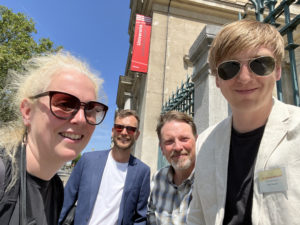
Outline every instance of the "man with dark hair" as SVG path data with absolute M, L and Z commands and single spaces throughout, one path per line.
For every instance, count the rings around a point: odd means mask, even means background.
M 77 201 L 77 206 L 75 214 L 75 225 L 90 225 L 103 224 L 107 225 L 136 224 L 146 224 L 147 201 L 149 196 L 150 188 L 150 168 L 135 157 L 131 155 L 131 149 L 139 135 L 139 118 L 135 112 L 131 110 L 121 110 L 115 114 L 114 126 L 112 129 L 112 137 L 114 145 L 111 150 L 90 152 L 84 154 L 76 165 L 69 179 L 65 188 L 65 198 L 60 220 L 61 222 L 73 204 Z
M 148 207 L 147 220 L 150 225 L 158 224 L 157 225 L 165 224 L 171 225 L 186 224 L 186 215 L 189 204 L 191 200 L 191 188 L 194 178 L 195 152 L 195 143 L 197 136 L 196 127 L 191 117 L 184 113 L 175 111 L 170 111 L 165 114 L 160 116 L 156 130 L 158 135 L 161 150 L 164 156 L 170 164 L 170 165 L 159 170 L 154 176 L 151 185 L 151 192 Z
M 216 84 L 230 105 L 232 114 L 218 124 L 209 128 L 200 135 L 197 140 L 197 161 L 195 169 L 195 181 L 193 189 L 193 196 L 188 215 L 188 224 L 216 225 L 257 224 L 279 225 L 300 224 L 300 220 L 298 215 L 300 207 L 300 190 L 299 186 L 300 176 L 300 108 L 285 104 L 272 97 L 273 90 L 276 82 L 281 76 L 281 62 L 284 57 L 284 40 L 278 31 L 272 25 L 256 21 L 246 20 L 240 20 L 227 25 L 218 33 L 211 45 L 209 56 L 209 63 L 211 71 L 216 77 Z

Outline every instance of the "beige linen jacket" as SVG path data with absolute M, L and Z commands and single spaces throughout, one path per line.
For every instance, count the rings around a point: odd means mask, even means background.
M 274 104 L 266 125 L 259 149 L 255 165 L 252 216 L 252 223 L 255 225 L 300 225 L 300 108 L 285 104 L 273 98 Z M 231 130 L 232 117 L 230 116 L 218 124 L 208 129 L 198 136 L 197 143 L 197 154 L 195 174 L 195 180 L 192 195 L 193 196 L 188 213 L 188 224 L 219 225 L 223 223 L 226 194 L 227 178 L 227 171 Z M 259 188 L 258 172 L 275 168 L 285 168 L 287 185 L 287 190 L 282 192 L 262 193 Z

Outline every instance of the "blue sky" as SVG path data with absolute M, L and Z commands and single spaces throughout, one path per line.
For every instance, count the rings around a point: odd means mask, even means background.
M 128 29 L 130 13 L 130 0 L 110 0 L 106 1 L 100 0 L 50 0 L 46 1 L 42 0 L 2 0 L 0 4 L 12 9 L 14 13 L 21 12 L 33 19 L 38 33 L 34 36 L 37 40 L 42 37 L 48 38 L 57 45 L 62 45 L 64 49 L 81 58 L 88 62 L 91 68 L 99 72 L 104 81 L 104 92 L 107 98 L 102 101 L 109 106 L 109 111 L 103 123 L 97 126 L 90 142 L 84 151 L 109 149 L 111 140 L 111 130 L 113 123 L 114 112 L 116 108 L 116 99 L 119 75 L 123 75 L 125 71 L 129 46 L 129 40 Z

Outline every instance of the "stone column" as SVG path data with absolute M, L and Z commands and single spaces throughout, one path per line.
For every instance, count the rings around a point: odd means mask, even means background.
M 192 80 L 194 83 L 195 90 L 194 93 L 194 121 L 197 127 L 198 134 L 200 133 L 208 127 L 215 124 L 228 116 L 230 112 L 229 106 L 226 100 L 223 96 L 220 91 L 216 86 L 215 81 L 215 76 L 211 74 L 208 64 L 207 60 L 209 48 L 211 43 L 213 39 L 217 33 L 221 28 L 220 26 L 212 25 L 206 25 L 203 29 L 198 37 L 195 41 L 190 49 L 189 54 L 189 59 L 194 66 L 194 70 Z

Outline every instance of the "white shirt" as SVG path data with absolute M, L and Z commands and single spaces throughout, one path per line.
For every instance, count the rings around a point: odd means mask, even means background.
M 92 214 L 92 215 L 88 224 L 91 225 L 113 225 L 117 224 L 119 214 L 119 210 L 123 192 L 124 188 L 127 171 L 128 166 L 128 162 L 126 163 L 120 163 L 114 160 L 110 152 L 105 166 L 98 193 L 97 197 Z

